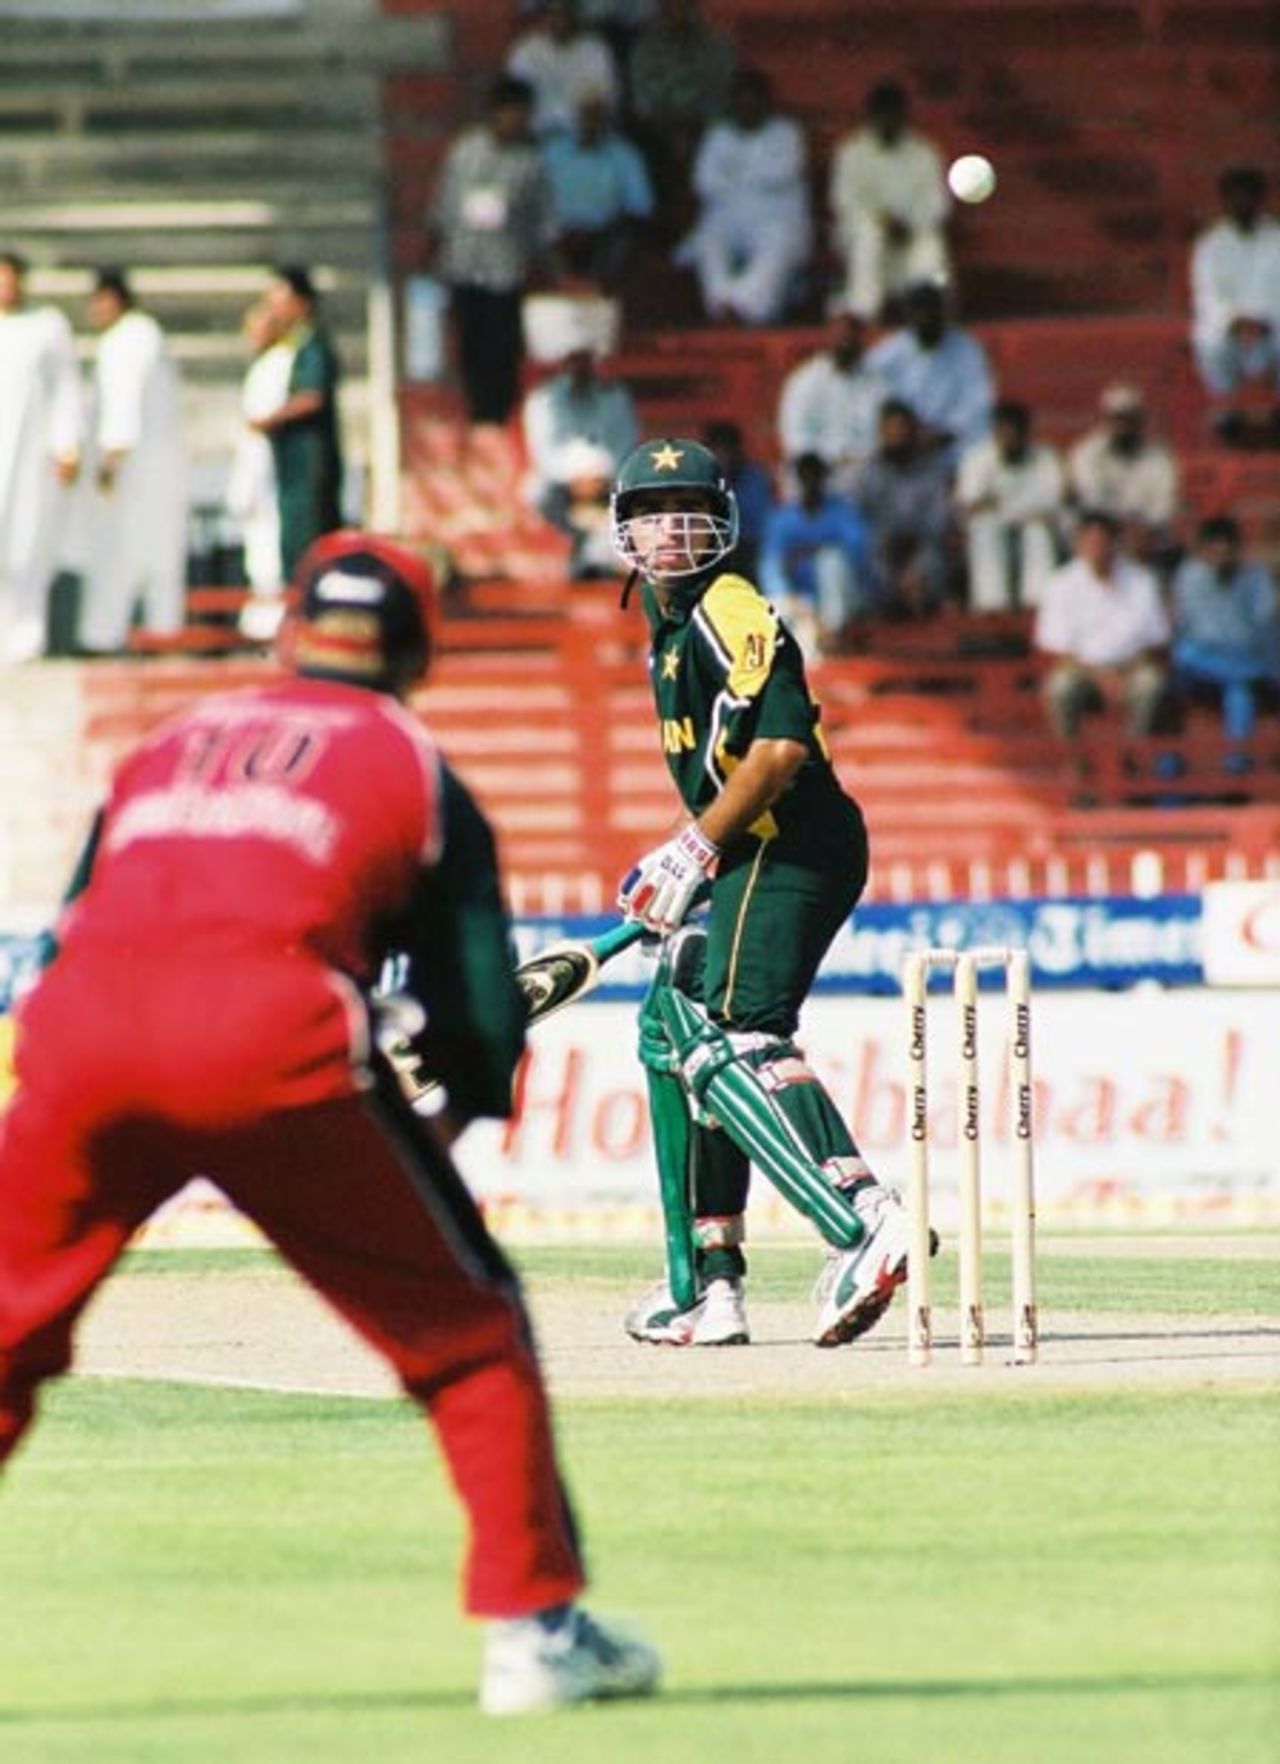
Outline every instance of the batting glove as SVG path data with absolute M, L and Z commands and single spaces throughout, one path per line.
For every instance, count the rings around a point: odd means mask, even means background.
M 719 848 L 705 836 L 695 822 L 690 824 L 677 836 L 644 856 L 622 881 L 618 898 L 619 908 L 627 918 L 637 921 L 659 936 L 672 931 L 682 922 L 699 890 L 715 873 L 720 854 Z

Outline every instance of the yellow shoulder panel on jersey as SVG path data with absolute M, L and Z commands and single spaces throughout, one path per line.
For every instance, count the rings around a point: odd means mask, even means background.
M 770 671 L 777 641 L 778 620 L 775 611 L 747 578 L 728 572 L 716 578 L 699 603 L 698 612 L 709 636 L 726 661 L 729 690 L 737 697 L 752 697 L 761 689 Z

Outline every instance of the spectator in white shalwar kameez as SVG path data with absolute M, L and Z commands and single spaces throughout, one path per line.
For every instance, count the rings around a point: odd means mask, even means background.
M 1059 562 L 1066 491 L 1065 466 L 1054 448 L 1033 440 L 1030 410 L 1022 403 L 1007 401 L 998 403 L 993 414 L 993 434 L 961 453 L 954 498 L 965 523 L 968 564 L 968 605 L 976 612 L 1000 611 L 1038 604 L 1044 582 Z
M 581 27 L 578 6 L 571 0 L 549 0 L 541 9 L 541 19 L 517 39 L 508 56 L 504 69 L 509 76 L 526 81 L 534 92 L 532 127 L 539 138 L 572 129 L 581 104 L 589 97 L 602 98 L 611 114 L 617 108 L 619 81 L 613 51 L 605 38 Z
M 702 207 L 695 228 L 677 251 L 677 261 L 695 269 L 707 314 L 717 320 L 739 320 L 750 325 L 767 325 L 781 320 L 794 294 L 799 274 L 809 262 L 812 246 L 812 223 L 805 137 L 796 121 L 775 112 L 769 80 L 757 70 L 745 69 L 734 77 L 729 118 L 712 124 L 702 139 L 693 166 L 693 187 Z
M 58 563 L 62 530 L 70 518 L 68 488 L 79 470 L 83 425 L 83 403 L 72 332 L 64 316 L 51 307 L 27 305 L 25 297 L 26 262 L 17 252 L 0 255 L 0 662 L 29 660 L 45 652 L 48 592 Z
M 94 434 L 97 483 L 90 516 L 91 541 L 80 620 L 79 647 L 90 653 L 109 653 L 123 649 L 138 608 L 144 629 L 165 635 L 183 627 L 187 539 L 187 464 L 182 428 L 178 373 L 157 320 L 136 308 L 127 279 L 116 270 L 100 271 L 90 303 L 90 321 L 99 335 L 95 364 Z
M 1264 213 L 1267 181 L 1261 169 L 1240 166 L 1225 171 L 1219 183 L 1224 216 L 1198 236 L 1190 258 L 1194 349 L 1201 376 L 1210 390 L 1223 395 L 1239 390 L 1245 381 L 1261 381 L 1280 392 L 1280 221 Z
M 225 498 L 227 511 L 239 524 L 251 597 L 242 610 L 239 621 L 242 634 L 253 641 L 269 641 L 277 631 L 285 608 L 282 593 L 284 582 L 277 476 L 269 437 L 254 427 L 256 422 L 275 413 L 286 401 L 295 351 L 284 339 L 284 327 L 263 301 L 247 309 L 242 326 L 246 340 L 254 353 L 241 386 L 242 425 L 234 451 Z
M 828 190 L 836 247 L 845 264 L 845 297 L 864 318 L 881 319 L 887 303 L 911 284 L 921 280 L 946 281 L 951 269 L 945 227 L 949 204 L 941 155 L 929 139 L 911 129 L 909 97 L 901 86 L 886 81 L 873 88 L 866 101 L 864 126 L 847 134 L 837 144 L 832 157 Z
M 954 466 L 961 450 L 988 435 L 994 396 L 994 382 L 986 351 L 966 330 L 951 322 L 946 291 L 933 283 L 918 283 L 909 288 L 903 298 L 904 323 L 869 350 L 865 366 L 886 381 L 891 396 L 909 405 L 921 423 L 924 440 Z
M 841 304 L 833 314 L 827 347 L 799 362 L 783 380 L 778 412 L 778 431 L 781 456 L 788 461 L 813 452 L 823 459 L 830 473 L 829 488 L 833 494 L 848 496 L 853 490 L 859 466 L 875 452 L 878 442 L 880 410 L 888 394 L 886 384 L 866 367 L 864 356 L 867 339 L 867 324 L 846 305 Z

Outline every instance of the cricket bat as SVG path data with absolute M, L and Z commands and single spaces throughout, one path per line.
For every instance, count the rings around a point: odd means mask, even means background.
M 518 966 L 515 977 L 528 1005 L 528 1023 L 532 1026 L 589 994 L 599 983 L 602 966 L 614 956 L 638 941 L 646 932 L 638 921 L 622 921 L 592 940 L 566 940 L 546 947 Z M 405 1038 L 387 1038 L 382 1045 L 415 1109 L 438 1089 L 437 1081 L 423 1073 Z

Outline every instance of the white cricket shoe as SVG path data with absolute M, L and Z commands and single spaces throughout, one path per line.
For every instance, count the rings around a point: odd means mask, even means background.
M 814 1290 L 818 1313 L 813 1340 L 818 1346 L 831 1347 L 850 1342 L 870 1330 L 886 1312 L 898 1287 L 906 1281 L 910 1232 L 908 1216 L 897 1191 L 876 1184 L 857 1191 L 852 1202 L 866 1229 L 863 1239 L 849 1250 L 830 1249 Z M 930 1254 L 937 1253 L 938 1239 L 933 1233 Z
M 623 1326 L 634 1340 L 660 1345 L 720 1347 L 747 1345 L 750 1339 L 742 1279 L 712 1279 L 693 1306 L 682 1310 L 675 1304 L 666 1281 L 648 1290 L 626 1315 Z
M 603 1623 L 575 1604 L 559 1612 L 489 1623 L 479 1700 L 484 1713 L 500 1716 L 538 1713 L 588 1701 L 645 1696 L 655 1692 L 662 1674 L 661 1656 L 647 1640 L 621 1627 Z

